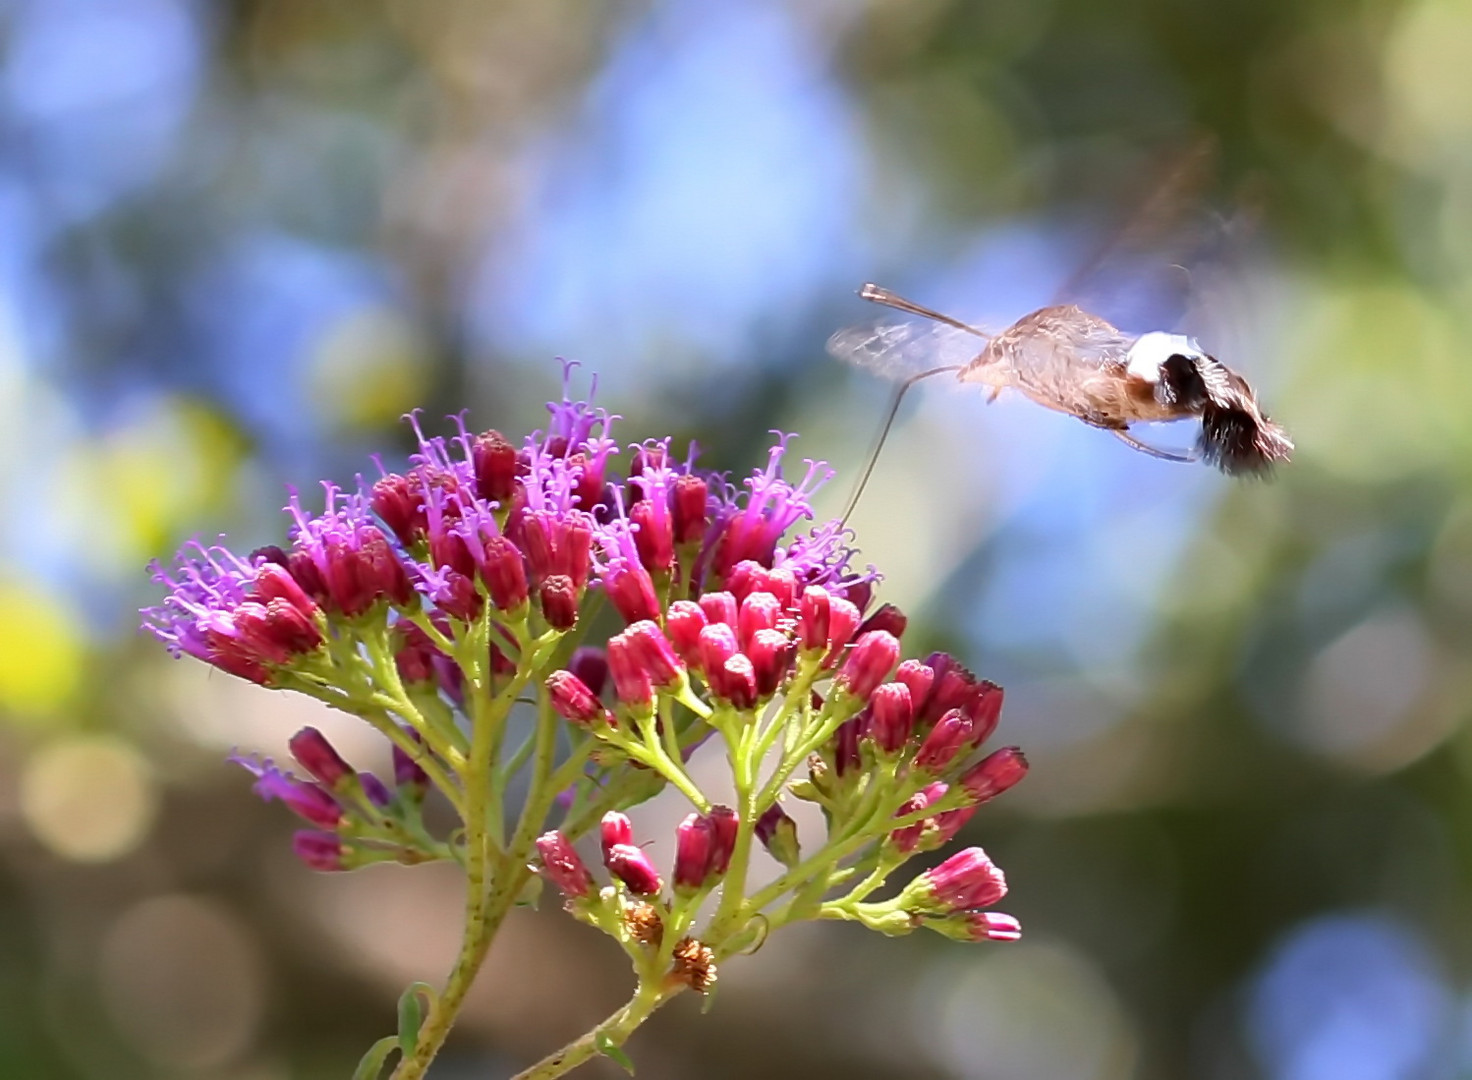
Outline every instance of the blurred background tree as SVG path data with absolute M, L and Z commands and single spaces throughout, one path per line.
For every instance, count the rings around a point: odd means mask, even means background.
M 287 815 L 260 808 L 222 756 L 233 745 L 274 752 L 302 722 L 322 723 L 351 754 L 369 742 L 341 721 L 165 655 L 134 632 L 136 607 L 155 600 L 141 567 L 192 534 L 279 540 L 283 485 L 353 477 L 374 450 L 403 454 L 408 408 L 522 432 L 540 420 L 561 353 L 595 368 L 625 440 L 683 430 L 733 470 L 754 465 L 770 427 L 802 432 L 801 449 L 856 474 L 888 390 L 823 356 L 826 335 L 866 316 L 851 289 L 869 279 L 997 325 L 1042 304 L 1121 214 L 1158 153 L 1209 131 L 1219 146 L 1220 183 L 1198 217 L 1230 223 L 1244 200 L 1261 209 L 1256 232 L 1186 278 L 1206 345 L 1253 376 L 1300 451 L 1272 485 L 1149 460 L 1062 416 L 930 390 L 910 402 L 853 524 L 920 645 L 952 648 L 1009 689 L 1004 734 L 1033 756 L 1030 780 L 967 831 L 1006 867 L 1026 939 L 1011 948 L 880 940 L 844 925 L 798 931 L 726 971 L 711 1015 L 679 1001 L 634 1040 L 642 1077 L 1127 1078 L 1472 1077 L 1472 649 L 1472 366 L 1463 343 L 1472 267 L 1472 7 L 1460 0 L 1091 3 L 1086 0 L 662 0 L 597 6 L 552 0 L 3 0 L 0 17 L 0 481 L 0 1063 L 6 1076 L 269 1079 L 346 1076 L 365 1045 L 393 1027 L 393 998 L 408 979 L 440 980 L 459 932 L 455 876 L 385 867 L 345 877 L 312 875 L 289 859 Z M 504 1075 L 585 1028 L 624 997 L 623 961 L 595 935 L 550 908 L 512 923 L 436 1076 Z M 668 860 L 674 801 L 639 824 Z

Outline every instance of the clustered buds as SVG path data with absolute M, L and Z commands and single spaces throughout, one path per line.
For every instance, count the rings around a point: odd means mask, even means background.
M 698 892 L 715 884 L 726 873 L 737 837 L 738 817 L 729 807 L 716 806 L 707 814 L 691 813 L 676 829 L 676 849 L 673 879 L 675 890 L 689 893 Z
M 891 900 L 869 905 L 864 898 L 908 859 L 949 845 L 982 804 L 1017 784 L 1028 768 L 1019 749 L 982 750 L 998 724 L 1004 694 L 944 653 L 902 660 L 908 618 L 894 604 L 874 604 L 875 572 L 852 567 L 851 535 L 839 520 L 811 526 L 813 494 L 832 474 L 813 461 L 796 483 L 783 476 L 788 439 L 780 436 L 764 467 L 733 484 L 660 440 L 626 446 L 628 469 L 620 479 L 608 413 L 564 395 L 545 430 L 516 443 L 496 431 L 428 439 L 411 417 L 419 445 L 405 465 L 349 492 L 328 483 L 319 513 L 291 496 L 289 540 L 238 558 L 223 547 L 187 546 L 171 569 L 154 568 L 169 594 L 144 623 L 176 656 L 188 654 L 245 679 L 363 708 L 393 742 L 392 777 L 357 771 L 317 729 L 302 729 L 288 743 L 302 775 L 243 758 L 261 797 L 282 802 L 308 825 L 292 839 L 295 854 L 313 870 L 345 870 L 377 861 L 457 860 L 488 875 L 534 871 L 561 893 L 573 915 L 614 935 L 634 957 L 664 957 L 663 979 L 707 993 L 716 981 L 715 958 L 750 947 L 763 920 L 839 913 L 893 934 L 924 927 L 963 941 L 1014 939 L 1017 921 L 987 909 L 1005 894 L 1005 878 L 979 848 L 968 848 L 916 877 Z M 668 786 L 697 807 L 674 830 L 672 856 L 658 865 L 623 811 Z M 684 762 L 714 734 L 735 769 L 735 808 L 710 803 Z M 528 812 L 561 815 L 494 830 L 515 774 L 529 782 Z M 796 822 L 779 799 L 816 802 L 827 833 L 804 853 Z M 786 870 L 748 905 L 748 855 L 758 843 Z M 432 837 L 424 804 L 433 787 L 465 825 Z M 702 910 L 715 910 L 701 940 L 688 933 Z M 524 736 L 523 709 L 536 730 L 520 751 L 508 739 Z M 843 881 L 855 890 L 846 900 L 832 895 Z M 783 888 L 801 903 L 772 902 Z
M 275 766 L 271 761 L 235 755 L 231 759 L 255 775 L 254 791 L 267 801 L 279 801 L 303 820 L 317 828 L 296 833 L 293 850 L 309 867 L 319 870 L 343 870 L 385 859 L 413 862 L 423 861 L 406 843 L 398 822 L 416 813 L 430 782 L 423 768 L 397 744 L 394 748 L 394 786 L 392 790 L 373 773 L 355 771 L 319 730 L 306 726 L 287 741 L 293 756 L 312 779 L 303 779 Z M 405 733 L 407 741 L 417 745 L 417 736 Z

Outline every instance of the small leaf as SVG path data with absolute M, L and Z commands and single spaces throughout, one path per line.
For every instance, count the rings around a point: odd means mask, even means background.
M 516 906 L 528 907 L 537 910 L 544 882 L 540 875 L 533 875 L 522 888 L 516 900 Z
M 635 1069 L 632 1061 L 619 1045 L 615 1044 L 608 1035 L 600 1032 L 594 1041 L 599 1053 L 613 1061 L 626 1071 L 630 1076 L 634 1075 Z
M 385 1036 L 374 1044 L 360 1061 L 352 1076 L 352 1080 L 378 1080 L 389 1055 L 399 1046 L 399 1040 L 394 1036 Z
M 434 989 L 424 982 L 415 982 L 408 987 L 401 996 L 398 1003 L 398 1019 L 399 1027 L 397 1040 L 403 1056 L 407 1057 L 413 1054 L 425 1013 L 435 1005 L 436 997 Z

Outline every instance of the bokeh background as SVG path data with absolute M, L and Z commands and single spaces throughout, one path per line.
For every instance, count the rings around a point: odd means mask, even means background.
M 1472 1077 L 1472 363 L 1472 7 L 1460 0 L 1130 0 L 653 0 L 5 0 L 0 5 L 0 1016 L 0 1074 L 18 1077 L 337 1078 L 392 1024 L 395 996 L 411 978 L 441 979 L 458 935 L 458 882 L 434 869 L 312 876 L 289 858 L 287 814 L 255 802 L 229 748 L 275 750 L 300 723 L 322 723 L 361 761 L 378 751 L 343 721 L 165 654 L 135 631 L 137 606 L 157 600 L 142 567 L 189 536 L 230 532 L 242 548 L 281 538 L 284 485 L 351 479 L 375 451 L 402 456 L 407 408 L 521 433 L 540 423 L 562 354 L 596 369 L 625 441 L 671 432 L 700 438 L 713 465 L 749 469 L 777 427 L 841 469 L 821 508 L 836 513 L 865 455 L 889 390 L 823 355 L 829 332 L 870 317 L 852 290 L 868 279 L 998 326 L 1043 303 L 1120 219 L 1163 152 L 1214 136 L 1215 179 L 1196 201 L 1185 304 L 1213 351 L 1250 374 L 1299 447 L 1274 483 L 1234 483 L 1204 468 L 1162 464 L 1039 408 L 928 388 L 910 400 L 853 523 L 919 649 L 950 647 L 1009 690 L 1003 735 L 1029 750 L 1033 775 L 967 829 L 1007 869 L 1024 942 L 1003 948 L 879 938 L 847 925 L 795 928 L 723 971 L 714 1009 L 677 1000 L 630 1045 L 643 1077 L 1409 1080 Z M 506 1076 L 606 1014 L 629 988 L 615 948 L 551 908 L 512 921 L 435 1076 Z M 640 829 L 666 830 L 674 805 L 651 807 Z

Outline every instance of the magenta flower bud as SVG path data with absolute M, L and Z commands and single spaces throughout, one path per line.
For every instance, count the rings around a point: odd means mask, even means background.
M 944 811 L 927 820 L 927 824 L 934 827 L 927 830 L 928 836 L 925 850 L 935 850 L 947 845 L 974 815 L 977 809 L 977 805 L 967 805 L 948 811 Z
M 305 727 L 290 738 L 288 746 L 294 758 L 316 779 L 329 789 L 340 790 L 345 786 L 350 786 L 357 773 L 340 755 L 320 731 L 312 727 Z
M 739 825 L 739 816 L 732 808 L 722 805 L 714 805 L 708 816 L 712 830 L 712 841 L 710 863 L 708 867 L 708 876 L 717 878 L 726 875 L 736 842 Z
M 376 807 L 383 809 L 387 808 L 393 801 L 393 797 L 390 791 L 378 777 L 370 772 L 359 773 L 359 780 L 368 799 Z
M 644 499 L 635 503 L 629 512 L 629 520 L 635 526 L 634 541 L 642 565 L 650 572 L 667 572 L 674 566 L 675 554 L 671 519 L 667 508 L 655 506 L 651 501 Z
M 829 609 L 829 627 L 828 644 L 829 650 L 824 659 L 823 666 L 830 667 L 835 664 L 842 653 L 843 648 L 852 640 L 860 619 L 860 610 L 848 601 L 835 597 L 830 600 Z
M 738 624 L 738 605 L 735 597 L 730 592 L 711 592 L 700 596 L 699 604 L 709 624 L 723 624 L 735 628 Z
M 543 834 L 535 841 L 541 860 L 541 873 L 558 887 L 569 900 L 586 897 L 591 893 L 594 883 L 590 873 L 571 843 L 561 832 L 554 830 Z
M 758 583 L 758 590 L 770 593 L 777 599 L 780 610 L 785 613 L 797 607 L 798 582 L 795 574 L 786 566 L 772 569 L 764 570 L 761 578 Z
M 629 564 L 607 574 L 604 579 L 604 588 L 613 605 L 627 623 L 658 619 L 661 611 L 657 594 L 649 574 L 641 565 Z
M 640 662 L 628 638 L 621 633 L 608 641 L 609 670 L 614 684 L 615 694 L 620 703 L 641 710 L 651 709 L 653 704 L 654 688 L 649 672 Z
M 758 696 L 754 665 L 749 657 L 739 653 L 727 658 L 718 672 L 707 671 L 707 679 L 714 694 L 738 710 L 748 710 L 755 706 Z
M 800 849 L 795 822 L 778 804 L 774 804 L 758 818 L 754 830 L 756 837 L 774 858 L 789 868 L 797 865 L 800 861 Z
M 436 605 L 440 611 L 452 618 L 465 623 L 476 622 L 484 607 L 483 599 L 473 580 L 453 570 L 446 569 L 443 573 L 443 586 L 436 597 Z
M 608 675 L 608 666 L 606 653 L 603 649 L 592 646 L 581 646 L 574 651 L 566 669 L 578 677 L 595 697 L 600 697 L 607 683 Z
M 329 600 L 326 583 L 311 554 L 303 550 L 295 550 L 288 556 L 286 565 L 289 573 L 302 589 L 320 606 Z
M 502 612 L 516 612 L 528 601 L 529 588 L 525 564 L 520 550 L 503 536 L 493 536 L 484 543 L 484 561 L 480 569 L 480 576 L 494 605 Z
M 517 467 L 517 452 L 512 443 L 496 430 L 489 430 L 475 438 L 471 448 L 471 460 L 476 482 L 476 492 L 484 501 L 496 503 L 503 508 L 508 507 L 514 493 Z
M 765 568 L 758 562 L 751 560 L 745 560 L 736 564 L 726 576 L 724 584 L 727 591 L 731 593 L 739 604 L 760 587 L 765 575 Z
M 610 850 L 617 845 L 633 845 L 632 823 L 628 816 L 618 811 L 609 811 L 603 817 L 600 824 L 601 846 L 605 860 L 607 860 Z
M 698 604 L 683 600 L 671 604 L 665 616 L 665 630 L 676 652 L 689 667 L 700 667 L 700 634 L 707 624 L 706 616 Z
M 400 606 L 407 605 L 415 594 L 406 572 L 382 531 L 374 526 L 361 526 L 358 531 L 356 549 L 341 539 L 328 540 L 323 545 L 326 566 L 324 576 L 328 594 L 337 610 L 350 617 L 365 613 L 376 601 L 385 598 Z
M 664 883 L 645 850 L 630 844 L 617 844 L 606 850 L 605 864 L 611 875 L 623 883 L 632 894 L 644 896 L 655 895 L 662 890 Z
M 374 513 L 383 521 L 406 548 L 412 547 L 422 538 L 426 526 L 421 487 L 400 474 L 387 474 L 374 483 L 369 495 L 369 504 Z
M 628 566 L 620 571 L 612 572 L 604 579 L 604 588 L 616 611 L 624 617 L 624 622 L 637 622 L 659 618 L 659 599 L 648 571 L 642 566 Z
M 868 632 L 856 642 L 846 658 L 837 678 L 846 686 L 849 693 L 859 698 L 867 698 L 888 675 L 898 661 L 900 650 L 899 640 L 885 630 Z M 837 615 L 838 601 L 833 604 L 833 614 Z
M 921 874 L 904 889 L 899 899 L 901 907 L 949 913 L 987 907 L 1001 899 L 1006 894 L 1006 882 L 1002 872 L 978 846 L 957 853 L 935 867 Z
M 320 608 L 295 579 L 283 564 L 268 562 L 259 568 L 254 584 L 255 595 L 269 608 L 272 601 L 283 601 L 312 624 L 316 634 L 315 620 Z M 321 641 L 319 633 L 316 640 Z
M 545 681 L 550 703 L 557 713 L 572 723 L 586 726 L 605 720 L 607 712 L 599 699 L 586 684 L 569 670 L 557 670 L 548 675 Z
M 567 459 L 570 466 L 579 473 L 574 489 L 574 497 L 580 508 L 590 513 L 602 502 L 605 484 L 602 455 L 591 459 L 585 454 L 580 452 L 570 455 Z
M 1021 938 L 1021 924 L 1012 916 L 1001 913 L 981 911 L 968 911 L 954 913 L 941 918 L 924 918 L 922 925 L 955 940 L 970 942 L 989 941 L 1015 941 Z
M 424 631 L 415 624 L 405 621 L 395 624 L 395 639 L 399 644 L 394 657 L 397 670 L 404 683 L 412 685 L 433 681 L 437 678 L 435 660 L 443 656 Z
M 477 572 L 477 563 L 471 550 L 469 540 L 460 532 L 442 528 L 430 531 L 429 548 L 432 560 L 437 567 L 447 568 L 464 577 L 473 579 Z
M 889 835 L 889 841 L 900 853 L 909 854 L 919 849 L 926 826 L 935 819 L 923 819 L 892 831 Z M 894 816 L 903 818 L 924 810 L 942 797 L 948 791 L 948 786 L 941 782 L 936 782 L 915 793 L 902 805 Z
M 540 513 L 518 515 L 521 531 L 518 539 L 533 580 L 539 582 L 557 570 L 555 565 L 556 553 L 554 545 L 554 533 L 559 525 L 555 519 Z
M 908 624 L 908 619 L 895 605 L 887 603 L 882 605 L 866 618 L 859 626 L 857 632 L 860 635 L 873 630 L 885 630 L 898 638 L 902 636 Z
M 873 583 L 871 579 L 851 584 L 844 588 L 843 596 L 861 612 L 867 608 L 872 598 L 873 590 Z
M 781 631 L 773 629 L 760 629 L 755 632 L 746 649 L 746 654 L 752 664 L 757 696 L 764 699 L 775 693 L 785 679 L 795 648 L 793 642 Z
M 698 542 L 703 538 L 709 522 L 708 509 L 708 483 L 699 477 L 688 474 L 682 474 L 674 479 L 671 495 L 671 513 L 674 543 L 682 545 Z
M 632 658 L 646 673 L 655 687 L 666 688 L 676 685 L 679 681 L 683 670 L 681 662 L 673 647 L 656 622 L 646 620 L 633 623 L 620 636 L 627 642 Z
M 634 449 L 628 472 L 629 477 L 639 477 L 649 471 L 662 469 L 668 467 L 671 461 L 667 446 L 657 442 L 638 446 Z
M 926 662 L 934 671 L 934 686 L 920 719 L 921 726 L 926 726 L 935 722 L 943 715 L 953 709 L 969 707 L 976 696 L 977 680 L 971 672 L 948 654 L 937 652 L 928 657 Z
M 700 890 L 704 885 L 711 858 L 714 836 L 713 826 L 707 818 L 691 812 L 676 829 L 676 849 L 673 874 L 674 889 L 679 892 L 692 892 Z
M 974 726 L 972 745 L 977 748 L 984 743 L 995 730 L 998 724 L 1003 703 L 1004 691 L 1000 686 L 987 680 L 982 680 L 977 684 L 974 698 L 968 711 Z
M 800 646 L 804 651 L 827 650 L 829 638 L 831 597 L 827 590 L 819 586 L 811 585 L 804 590 L 799 603 L 798 633 Z
M 841 777 L 860 768 L 861 760 L 859 749 L 859 741 L 867 718 L 861 715 L 839 725 L 834 737 L 834 772 L 836 776 Z
M 760 630 L 775 630 L 781 615 L 781 606 L 774 595 L 764 592 L 750 592 L 741 603 L 738 618 L 738 639 L 743 649 L 748 648 L 754 634 Z
M 960 709 L 954 709 L 944 715 L 926 736 L 915 757 L 915 768 L 936 775 L 942 773 L 957 757 L 963 750 L 968 750 L 973 746 L 974 726 L 968 715 Z
M 571 579 L 575 590 L 580 591 L 586 586 L 591 568 L 591 556 L 593 536 L 590 518 L 584 514 L 561 523 L 558 558 L 560 571 Z
M 240 644 L 258 659 L 277 664 L 288 664 L 296 657 L 316 650 L 324 640 L 316 621 L 285 600 L 275 599 L 264 605 L 249 600 L 235 609 L 234 622 Z
M 429 789 L 429 778 L 423 768 L 408 754 L 396 744 L 392 747 L 392 761 L 395 786 L 408 794 L 412 798 L 420 798 Z M 416 743 L 420 742 L 417 733 L 409 732 Z
M 699 632 L 700 668 L 705 672 L 708 681 L 718 680 L 727 660 L 736 655 L 739 649 L 734 629 L 726 623 L 710 623 Z
M 578 613 L 578 601 L 576 588 L 569 576 L 557 574 L 548 577 L 538 586 L 538 597 L 543 616 L 550 628 L 561 631 L 571 630 L 576 624 Z
M 896 681 L 879 685 L 870 697 L 871 716 L 867 730 L 881 753 L 892 755 L 904 747 L 913 729 L 914 713 L 909 689 L 905 684 Z
M 915 659 L 908 659 L 901 663 L 895 673 L 895 680 L 906 685 L 909 689 L 913 710 L 917 720 L 924 712 L 934 683 L 935 673 L 927 664 Z
M 310 830 L 300 830 L 293 835 L 292 845 L 294 854 L 309 868 L 317 871 L 332 872 L 348 869 L 345 859 L 346 850 L 340 838 L 333 833 Z
M 1026 775 L 1028 763 L 1021 750 L 1015 747 L 1006 747 L 993 752 L 961 776 L 959 782 L 977 804 L 987 801 L 1001 794 L 1020 781 Z
M 342 821 L 343 813 L 341 806 L 324 788 L 298 779 L 274 767 L 269 761 L 259 762 L 249 758 L 232 755 L 230 760 L 242 766 L 257 777 L 251 789 L 265 801 L 279 800 L 298 816 L 312 824 L 325 829 L 334 829 Z

